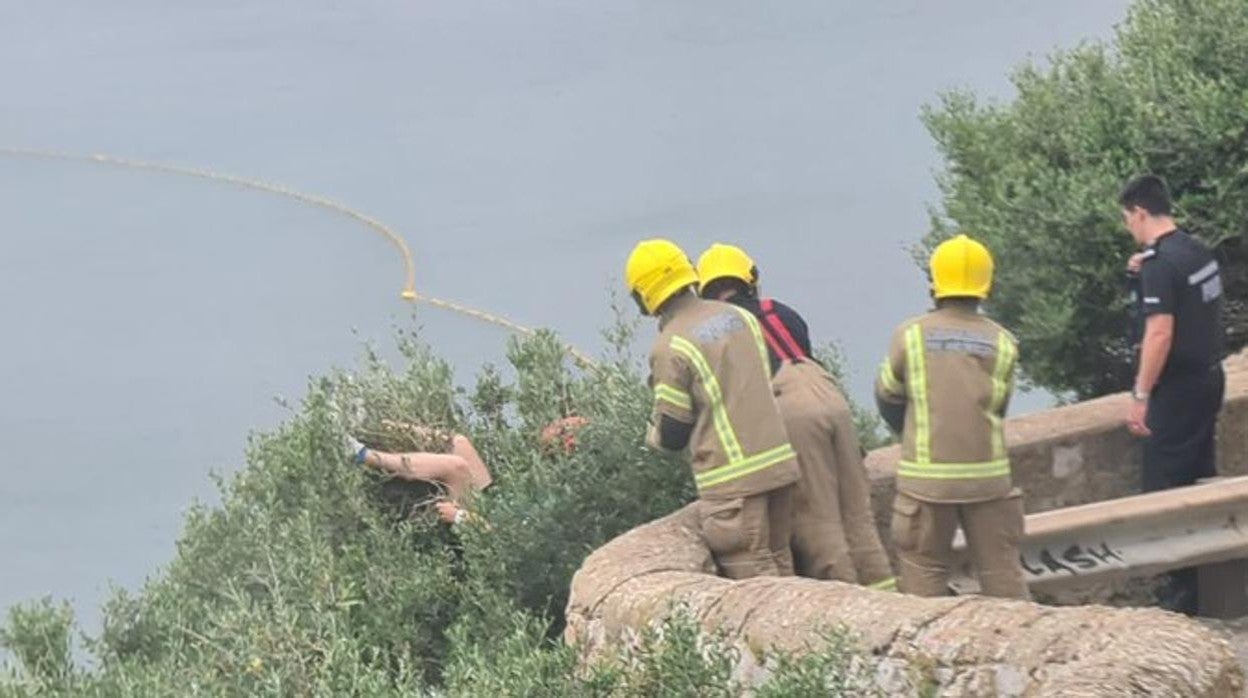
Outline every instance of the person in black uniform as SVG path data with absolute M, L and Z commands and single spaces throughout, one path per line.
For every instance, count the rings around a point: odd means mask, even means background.
M 1147 492 L 1190 485 L 1199 479 L 1216 476 L 1215 430 L 1226 384 L 1221 362 L 1224 357 L 1224 332 L 1221 315 L 1223 289 L 1219 266 L 1211 250 L 1203 242 L 1178 227 L 1172 215 L 1171 197 L 1164 181 L 1155 175 L 1145 175 L 1132 180 L 1118 197 L 1126 227 L 1143 250 L 1130 258 L 1127 272 L 1136 274 L 1137 334 L 1140 339 L 1137 370 L 1126 420 L 1131 433 L 1146 438 L 1143 450 L 1143 490 Z M 1195 611 L 1195 577 L 1190 569 L 1174 576 L 1177 610 Z

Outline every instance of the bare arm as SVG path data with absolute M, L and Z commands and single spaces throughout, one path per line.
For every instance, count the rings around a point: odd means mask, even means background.
M 1155 386 L 1168 357 L 1173 342 L 1174 316 L 1167 313 L 1152 314 L 1147 318 L 1144 336 L 1141 347 L 1140 364 L 1134 387 L 1136 396 L 1146 396 L 1141 399 L 1130 399 L 1127 415 L 1127 427 L 1136 436 L 1148 436 L 1151 432 L 1147 425 L 1148 403 L 1147 395 Z
M 453 453 L 447 454 L 414 452 L 410 453 L 392 453 L 368 450 L 364 457 L 364 462 L 368 465 L 401 479 L 434 483 L 445 486 L 451 498 L 459 502 L 473 488 L 473 480 L 469 465 L 462 456 Z

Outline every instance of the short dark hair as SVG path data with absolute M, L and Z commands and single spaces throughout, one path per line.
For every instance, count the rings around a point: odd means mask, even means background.
M 1172 215 L 1172 203 L 1169 190 L 1164 179 L 1159 176 L 1151 174 L 1146 174 L 1130 181 L 1124 188 L 1119 196 L 1119 203 L 1123 209 L 1127 210 L 1138 207 L 1143 209 L 1153 216 Z
M 702 286 L 700 294 L 703 298 L 710 299 L 717 299 L 721 293 L 729 290 L 733 290 L 744 297 L 751 297 L 755 295 L 755 291 L 754 287 L 737 278 L 731 277 L 720 277 Z

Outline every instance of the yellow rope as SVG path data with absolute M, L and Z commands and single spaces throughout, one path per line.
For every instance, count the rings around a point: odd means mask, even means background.
M 302 192 L 267 182 L 213 171 L 101 154 L 88 155 L 32 149 L 0 147 L 0 156 L 32 158 L 94 163 L 211 180 L 284 196 L 308 204 L 321 207 L 345 215 L 362 223 L 385 236 L 398 250 L 402 257 L 405 270 L 405 281 L 400 295 L 403 300 L 414 302 L 419 301 L 526 335 L 533 335 L 536 331 L 504 317 L 447 300 L 425 295 L 418 295 L 415 290 L 415 267 L 411 251 L 403 237 L 378 219 L 327 198 Z M 565 347 L 567 353 L 590 368 L 596 365 L 592 359 L 571 345 Z

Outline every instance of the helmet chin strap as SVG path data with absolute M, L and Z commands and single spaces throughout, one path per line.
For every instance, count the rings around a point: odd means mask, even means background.
M 652 314 L 647 308 L 644 302 L 642 295 L 636 289 L 630 292 L 630 296 L 636 304 L 640 312 L 644 316 L 648 316 Z

